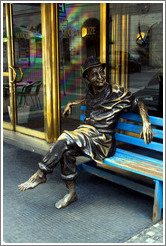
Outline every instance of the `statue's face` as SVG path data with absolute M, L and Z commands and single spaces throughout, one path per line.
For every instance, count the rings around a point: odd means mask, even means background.
M 106 76 L 105 75 L 103 66 L 99 66 L 97 67 L 89 68 L 87 72 L 87 73 L 86 77 L 89 82 L 94 86 L 96 87 L 100 87 L 103 86 L 104 82 L 105 84 L 105 80 Z

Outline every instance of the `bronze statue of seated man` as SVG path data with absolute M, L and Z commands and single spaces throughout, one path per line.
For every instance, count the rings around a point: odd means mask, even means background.
M 90 156 L 94 160 L 99 163 L 103 162 L 104 158 L 114 155 L 116 150 L 115 137 L 114 135 L 117 122 L 121 113 L 130 110 L 137 111 L 141 116 L 143 123 L 143 129 L 140 136 L 144 138 L 145 143 L 150 143 L 153 137 L 151 125 L 146 106 L 141 101 L 134 97 L 132 93 L 117 85 L 108 84 L 105 80 L 105 72 L 104 74 L 105 63 L 100 63 L 96 57 L 89 57 L 82 66 L 83 73 L 82 71 L 83 78 L 85 78 L 87 82 L 87 90 L 85 98 L 68 103 L 63 114 L 64 116 L 71 113 L 71 109 L 72 105 L 86 105 L 86 118 L 84 124 L 78 127 L 73 131 L 64 131 L 50 149 L 49 151 L 38 164 L 39 168 L 35 174 L 30 179 L 24 183 L 19 185 L 19 189 L 23 191 L 34 188 L 40 184 L 46 182 L 46 175 L 52 173 L 57 164 L 61 163 L 61 176 L 65 181 L 68 192 L 62 199 L 55 204 L 56 208 L 60 208 L 65 207 L 77 199 L 77 196 L 75 187 L 75 183 L 77 176 L 76 157 L 85 154 Z

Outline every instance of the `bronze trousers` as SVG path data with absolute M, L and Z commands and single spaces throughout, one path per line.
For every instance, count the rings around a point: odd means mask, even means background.
M 48 153 L 43 157 L 41 162 L 39 162 L 39 168 L 42 172 L 46 174 L 54 172 L 53 171 L 53 170 L 57 165 L 59 162 L 61 165 L 61 174 L 62 178 L 68 180 L 72 180 L 76 178 L 77 176 L 76 157 L 77 156 L 85 155 L 84 154 L 81 150 L 71 138 L 66 133 L 62 133 L 61 135 L 56 142 L 50 149 Z

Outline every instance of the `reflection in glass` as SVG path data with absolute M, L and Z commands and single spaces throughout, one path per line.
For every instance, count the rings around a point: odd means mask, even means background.
M 13 12 L 13 23 L 14 45 L 14 50 L 15 64 L 17 72 L 17 80 L 20 80 L 21 75 L 19 67 L 21 67 L 23 74 L 23 78 L 20 82 L 16 82 L 16 88 L 17 110 L 17 124 L 23 126 L 40 131 L 44 131 L 43 103 L 43 90 L 42 67 L 42 45 L 41 22 L 41 8 L 40 4 L 27 4 L 22 3 L 20 4 L 12 4 Z
M 7 37 L 6 30 L 6 20 L 5 9 L 5 5 L 3 2 L 3 38 L 6 38 Z
M 3 120 L 8 122 L 12 121 L 10 119 L 10 99 L 9 84 L 9 80 L 7 76 L 4 76 L 3 79 Z
M 163 82 L 163 3 L 146 3 L 142 4 L 136 3 L 112 3 L 108 5 L 110 10 L 109 37 L 109 62 L 110 72 L 109 76 L 110 82 L 119 84 L 127 88 L 143 101 L 148 107 L 150 115 L 163 116 L 162 108 L 163 100 L 162 102 Z
M 7 52 L 7 42 L 3 42 L 3 72 L 8 72 L 8 65 Z
M 86 86 L 86 82 L 82 78 L 81 69 L 81 65 L 86 59 L 88 57 L 93 55 L 99 58 L 100 42 L 100 4 L 91 4 L 65 3 L 63 4 L 58 4 L 59 8 L 59 31 L 60 65 L 60 79 L 61 111 L 61 115 L 62 115 L 64 108 L 69 101 L 78 99 L 84 96 Z M 79 123 L 80 111 L 80 107 L 74 106 L 72 111 L 72 115 L 65 119 L 62 116 L 61 123 L 62 129 L 74 129 Z
M 8 76 L 3 76 L 3 120 L 6 121 L 10 122 L 9 112 L 8 111 L 10 104 L 9 80 Z M 8 67 L 7 50 L 7 41 L 3 42 L 3 72 L 8 72 Z M 7 37 L 6 32 L 6 21 L 5 8 L 5 4 L 3 4 L 3 38 L 5 38 Z
M 7 42 L 5 42 L 7 41 L 3 42 L 3 72 L 8 72 L 8 67 L 7 52 Z M 3 38 L 7 38 L 6 29 L 6 21 L 5 8 L 5 4 L 3 4 Z

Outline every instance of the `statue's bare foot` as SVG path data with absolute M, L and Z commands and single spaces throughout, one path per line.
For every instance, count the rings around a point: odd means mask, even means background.
M 78 198 L 77 199 L 77 194 L 75 193 L 69 193 L 67 194 L 60 200 L 55 204 L 55 206 L 57 209 L 61 209 L 60 208 L 68 206 L 69 204 L 77 200 Z
M 35 174 L 31 176 L 31 178 L 24 183 L 23 183 L 19 185 L 18 186 L 19 190 L 24 191 L 28 189 L 32 189 L 39 185 L 41 183 L 45 183 L 46 181 L 46 175 L 39 169 Z

